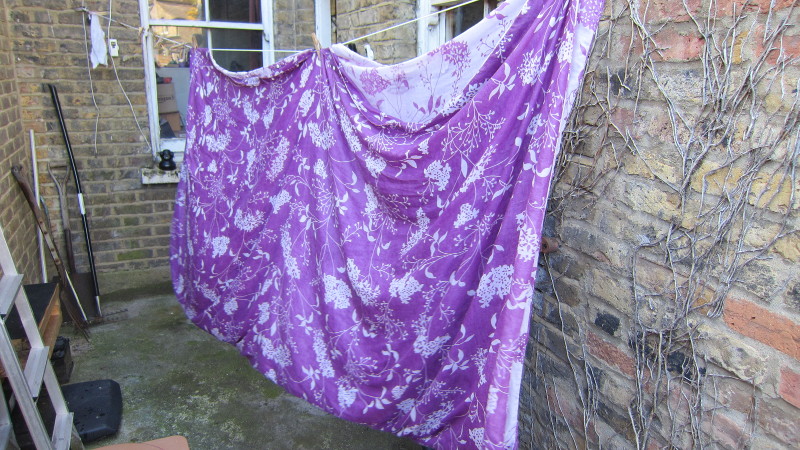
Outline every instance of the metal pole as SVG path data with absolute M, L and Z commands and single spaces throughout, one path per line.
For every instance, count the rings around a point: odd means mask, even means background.
M 38 174 L 38 160 L 36 150 L 34 130 L 30 129 L 29 132 L 33 179 L 34 194 L 36 198 L 37 202 L 41 202 Z M 37 238 L 39 253 L 42 284 L 47 282 L 47 268 L 46 264 L 43 237 L 41 230 L 37 230 Z
M 99 298 L 100 294 L 90 234 L 89 225 L 86 214 L 79 174 L 75 162 L 74 154 L 71 145 L 64 119 L 58 95 L 56 85 L 48 84 L 60 125 L 67 150 L 69 161 L 74 178 L 85 237 L 88 256 L 94 291 L 95 306 L 98 316 L 102 317 Z

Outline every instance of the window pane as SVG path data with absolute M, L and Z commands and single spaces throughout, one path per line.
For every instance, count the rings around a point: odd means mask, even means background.
M 210 20 L 215 21 L 239 22 L 250 23 L 261 23 L 260 4 L 260 0 L 209 0 Z
M 190 73 L 189 64 L 189 48 L 182 43 L 197 43 L 199 47 L 203 47 L 206 40 L 204 36 L 205 30 L 193 27 L 153 26 L 152 31 L 154 35 L 153 46 L 156 69 L 157 97 L 160 137 L 164 139 L 173 138 L 181 138 L 185 136 L 184 121 L 186 117 Z
M 188 67 L 188 47 L 182 43 L 201 48 L 213 48 L 212 57 L 223 68 L 233 71 L 247 71 L 263 66 L 262 51 L 262 32 L 250 30 L 214 29 L 204 29 L 195 27 L 153 26 L 152 30 L 155 36 L 154 43 L 154 58 L 157 67 Z
M 150 17 L 154 19 L 193 20 L 205 20 L 204 12 L 204 8 L 202 0 L 151 0 Z
M 213 59 L 221 66 L 232 71 L 248 71 L 262 66 L 262 45 L 263 37 L 262 31 L 222 29 L 210 29 L 211 44 Z
M 188 67 L 188 46 L 194 46 L 205 48 L 206 39 L 205 36 L 206 31 L 195 27 L 151 26 L 154 37 L 154 56 L 156 67 L 164 67 L 168 66 L 177 67 L 184 66 Z
M 260 0 L 208 0 L 209 20 L 216 21 L 253 23 L 261 23 Z M 206 20 L 205 13 L 206 2 L 202 0 L 151 0 L 152 5 L 150 13 L 151 18 L 156 19 L 191 20 Z
M 458 36 L 472 26 L 476 24 L 483 19 L 485 6 L 483 2 L 476 2 L 461 7 L 447 13 L 448 34 L 448 38 L 452 38 Z

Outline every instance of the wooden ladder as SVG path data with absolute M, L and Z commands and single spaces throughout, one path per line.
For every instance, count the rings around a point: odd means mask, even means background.
M 73 432 L 73 415 L 68 409 L 49 359 L 49 348 L 44 345 L 30 305 L 22 285 L 23 275 L 17 272 L 1 226 L 0 228 L 0 267 L 3 273 L 0 282 L 0 360 L 7 376 L 17 404 L 22 413 L 32 440 L 37 449 L 69 449 L 71 441 L 78 434 Z M 15 305 L 22 323 L 31 348 L 23 369 L 13 346 L 5 322 L 13 305 Z M 4 395 L 0 395 L 0 449 L 5 449 L 13 437 L 13 425 L 10 418 L 9 409 Z M 43 382 L 55 412 L 55 422 L 52 433 L 48 432 L 37 407 L 36 402 L 41 392 Z M 83 448 L 78 437 L 75 447 Z

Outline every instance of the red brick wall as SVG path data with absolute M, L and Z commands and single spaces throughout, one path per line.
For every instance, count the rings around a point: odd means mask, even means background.
M 800 23 L 800 5 L 790 0 L 777 0 L 769 17 L 769 1 L 724 0 L 710 7 L 709 0 L 689 0 L 685 2 L 608 0 L 577 119 L 568 135 L 559 182 L 554 188 L 549 232 L 562 240 L 560 250 L 546 258 L 537 284 L 520 418 L 522 448 L 633 447 L 647 434 L 647 448 L 714 446 L 725 448 L 794 448 L 800 446 L 800 237 L 800 186 L 797 182 L 798 109 L 797 96 L 800 49 L 797 26 L 788 26 L 770 47 L 764 42 L 786 20 L 789 25 Z M 735 117 L 731 130 L 706 134 L 702 124 L 716 124 L 710 114 L 713 73 L 707 63 L 723 40 L 698 31 L 698 26 L 730 27 L 732 14 L 744 11 L 747 15 L 727 42 L 726 67 L 733 75 L 720 117 Z M 702 155 L 693 147 L 679 148 L 676 143 L 694 142 L 692 135 L 721 139 Z M 665 322 L 686 297 L 694 311 L 673 327 Z M 752 74 L 766 74 L 753 95 L 742 82 L 750 69 Z M 733 248 L 743 249 L 737 261 L 704 258 L 702 250 L 718 256 Z M 629 20 L 633 10 L 653 36 L 644 40 Z M 737 117 L 732 99 L 737 91 L 748 98 Z M 739 214 L 728 216 L 724 208 L 709 212 L 715 204 L 740 207 Z M 785 131 L 790 135 L 773 148 L 760 147 Z M 750 114 L 758 115 L 750 135 L 746 128 Z M 668 100 L 681 115 L 670 118 Z M 730 230 L 718 242 L 716 228 Z M 680 152 L 696 156 L 688 164 Z M 662 348 L 663 364 L 653 363 Z M 641 421 L 638 411 L 653 412 Z M 767 83 L 780 68 L 782 75 Z M 716 22 L 706 22 L 710 10 Z

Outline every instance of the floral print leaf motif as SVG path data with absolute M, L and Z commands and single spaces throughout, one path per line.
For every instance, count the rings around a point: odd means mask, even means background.
M 476 293 L 482 307 L 487 308 L 492 300 L 496 298 L 503 298 L 510 292 L 513 267 L 509 265 L 495 267 L 481 277 Z
M 576 88 L 570 73 L 581 73 L 603 5 L 601 0 L 508 0 L 491 16 L 440 49 L 408 62 L 387 67 L 358 58 L 342 46 L 296 54 L 272 66 L 240 75 L 217 69 L 207 50 L 194 50 L 187 127 L 187 149 L 176 198 L 170 254 L 175 291 L 190 320 L 217 338 L 236 345 L 257 370 L 292 393 L 332 413 L 438 448 L 508 449 L 516 447 L 516 406 L 527 334 L 521 328 L 530 305 L 544 213 L 556 144 Z
M 445 61 L 453 67 L 453 75 L 461 77 L 465 69 L 469 64 L 470 49 L 468 43 L 458 40 L 451 40 L 440 47 L 437 51 L 441 52 Z
M 407 304 L 411 299 L 412 295 L 422 290 L 422 285 L 409 273 L 401 278 L 391 280 L 389 287 L 389 293 L 394 297 L 398 297 L 402 303 Z

